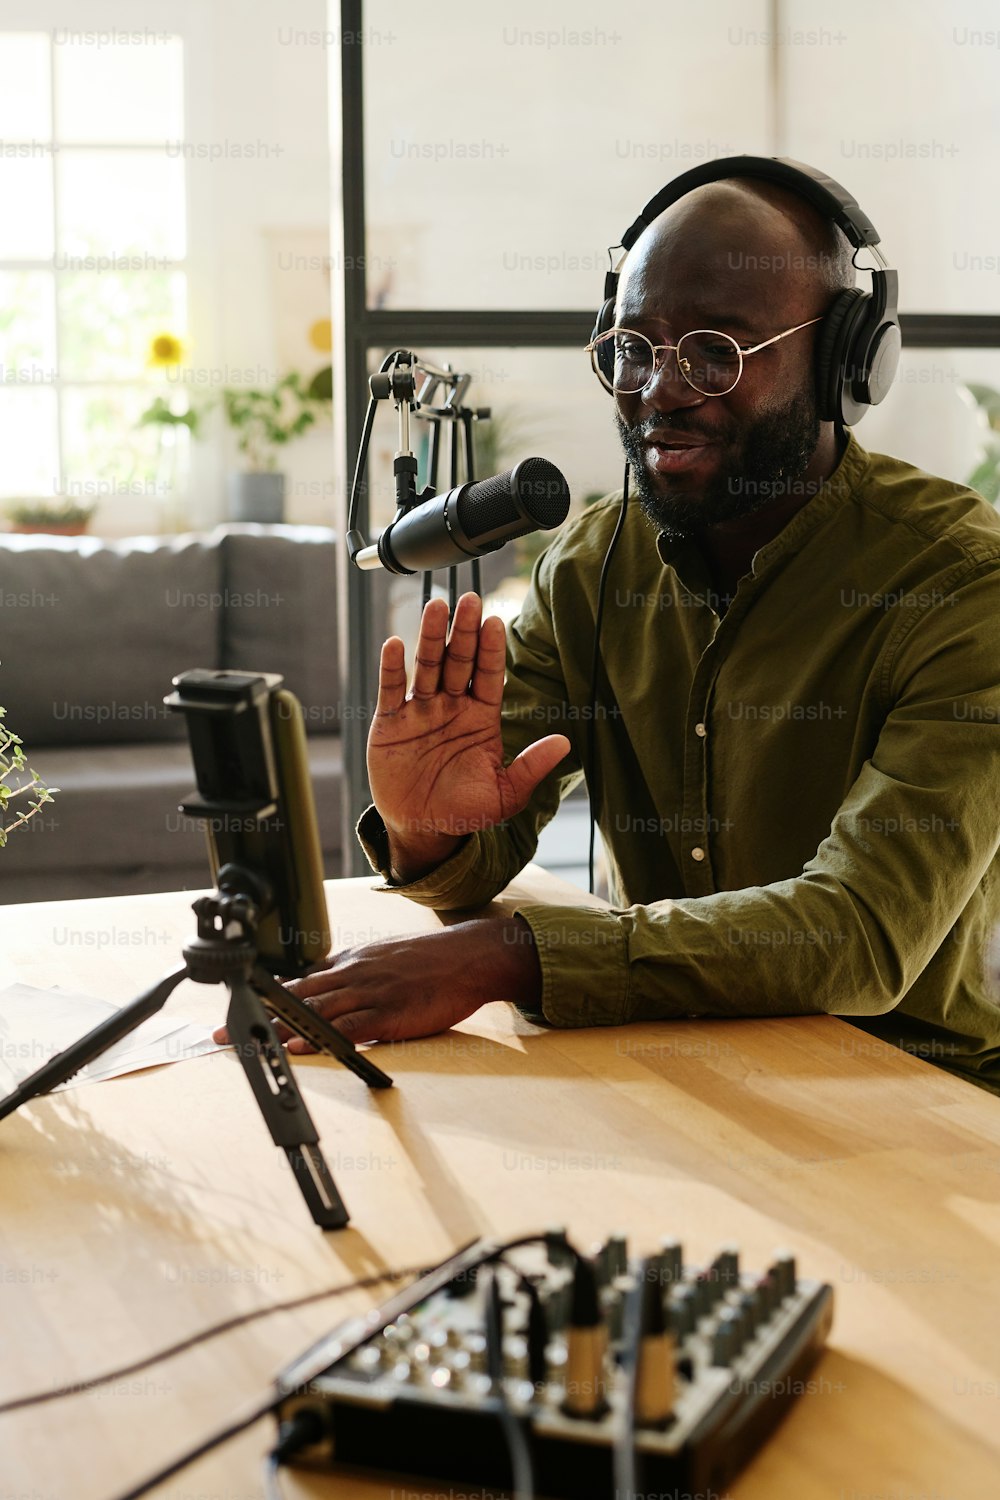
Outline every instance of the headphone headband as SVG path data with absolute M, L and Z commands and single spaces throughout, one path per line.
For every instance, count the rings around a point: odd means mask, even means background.
M 810 202 L 821 213 L 835 222 L 856 249 L 878 244 L 880 237 L 875 227 L 854 198 L 843 186 L 821 171 L 790 159 L 765 157 L 742 154 L 700 164 L 681 174 L 652 198 L 621 238 L 621 247 L 628 251 L 644 230 L 669 206 L 695 188 L 710 182 L 742 176 L 762 178 L 789 189 Z

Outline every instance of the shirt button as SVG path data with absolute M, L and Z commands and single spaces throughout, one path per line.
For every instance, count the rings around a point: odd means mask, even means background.
M 702 861 L 705 857 L 705 852 L 703 848 L 696 846 L 691 851 L 691 857 L 697 861 Z
M 706 727 L 704 723 L 700 722 L 695 725 L 695 734 L 700 737 L 705 737 L 707 733 Z

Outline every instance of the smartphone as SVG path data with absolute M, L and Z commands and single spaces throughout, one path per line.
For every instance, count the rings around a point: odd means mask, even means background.
M 275 976 L 302 976 L 330 954 L 331 936 L 323 882 L 322 858 L 301 705 L 277 674 L 201 669 L 178 674 L 164 703 L 185 715 L 198 791 L 181 804 L 181 811 L 204 822 L 213 882 L 243 884 L 258 900 L 260 915 L 256 936 L 260 960 Z

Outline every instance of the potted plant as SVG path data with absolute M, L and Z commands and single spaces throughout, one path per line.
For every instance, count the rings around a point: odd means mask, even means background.
M 30 821 L 45 803 L 49 802 L 58 789 L 46 787 L 28 763 L 21 739 L 3 723 L 7 711 L 0 706 L 0 849 L 5 845 L 10 834 Z M 26 805 L 8 823 L 8 812 L 11 804 L 16 798 L 29 798 Z
M 254 389 L 228 388 L 222 393 L 227 421 L 237 434 L 237 447 L 245 462 L 245 470 L 229 475 L 229 516 L 236 521 L 280 522 L 284 515 L 285 475 L 277 470 L 278 451 L 309 429 L 316 421 L 316 407 L 324 398 L 310 394 L 298 372 L 291 371 L 269 388 Z
M 991 386 L 969 382 L 962 389 L 966 399 L 975 406 L 982 431 L 982 444 L 977 464 L 964 482 L 977 491 L 990 503 L 996 505 L 1000 502 L 1000 392 Z
M 72 536 L 86 533 L 95 509 L 95 505 L 83 505 L 61 497 L 49 499 L 17 499 L 7 503 L 6 512 L 11 521 L 11 530 L 20 533 L 45 533 Z

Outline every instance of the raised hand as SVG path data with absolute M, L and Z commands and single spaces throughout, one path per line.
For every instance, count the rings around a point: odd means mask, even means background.
M 399 878 L 411 879 L 444 860 L 467 835 L 507 819 L 522 809 L 536 786 L 570 750 L 565 735 L 546 735 L 505 766 L 501 736 L 501 711 L 505 663 L 504 623 L 495 616 L 482 621 L 480 597 L 470 592 L 459 599 L 449 633 L 447 604 L 437 598 L 424 608 L 418 639 L 413 684 L 407 696 L 404 644 L 395 636 L 382 647 L 378 705 L 368 738 L 367 763 L 372 795 L 389 835 L 393 869 Z

